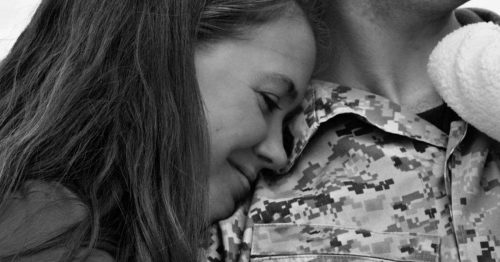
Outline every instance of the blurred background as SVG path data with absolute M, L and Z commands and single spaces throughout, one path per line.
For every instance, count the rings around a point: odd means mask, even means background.
M 6 55 L 13 44 L 17 37 L 29 21 L 34 11 L 41 0 L 0 0 L 0 59 Z M 489 9 L 500 14 L 500 0 L 472 0 L 462 6 L 467 7 L 479 7 Z
M 489 9 L 496 12 L 500 14 L 500 0 L 472 0 L 462 6 L 467 7 L 480 7 Z
M 488 9 L 500 14 L 500 0 L 470 0 L 470 1 L 463 5 L 463 7 L 479 7 Z

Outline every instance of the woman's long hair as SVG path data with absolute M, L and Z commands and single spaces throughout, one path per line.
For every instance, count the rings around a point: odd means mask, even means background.
M 208 140 L 203 106 L 194 71 L 194 50 L 202 44 L 236 36 L 244 27 L 261 24 L 275 18 L 276 14 L 288 10 L 284 4 L 296 3 L 290 0 L 82 0 L 43 0 L 31 21 L 0 66 L 0 212 L 13 192 L 22 192 L 23 184 L 30 180 L 60 183 L 75 194 L 88 211 L 87 217 L 53 238 L 10 256 L 32 255 L 49 248 L 63 246 L 69 250 L 60 261 L 71 261 L 85 248 L 89 250 L 106 242 L 115 247 L 116 252 L 112 255 L 117 261 L 196 261 L 203 230 L 207 225 Z
M 193 46 L 199 14 L 192 10 L 201 10 L 201 1 L 167 0 L 48 0 L 42 2 L 30 23 L 1 65 L 0 74 L 0 197 L 2 203 L 27 180 L 57 181 L 73 191 L 88 208 L 88 218 L 82 221 L 69 232 L 73 252 L 67 254 L 68 261 L 75 255 L 82 241 L 86 241 L 90 247 L 95 246 L 99 239 L 117 239 L 117 260 L 158 261 L 167 257 L 172 261 L 193 261 L 199 235 L 206 224 L 203 217 L 206 208 L 207 152 L 206 123 L 200 95 L 194 75 Z M 120 229 L 107 232 L 102 229 L 104 224 L 116 225 Z M 58 242 L 69 241 L 61 235 Z M 26 250 L 32 253 L 38 250 Z

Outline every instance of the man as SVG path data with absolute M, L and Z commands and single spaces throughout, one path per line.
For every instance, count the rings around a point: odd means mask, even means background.
M 304 110 L 290 124 L 295 140 L 287 175 L 280 177 L 265 177 L 257 184 L 255 193 L 249 206 L 243 206 L 234 216 L 219 224 L 221 260 L 232 261 L 246 261 L 253 258 L 262 261 L 336 261 L 341 258 L 347 261 L 369 261 L 376 259 L 383 261 L 500 261 L 500 145 L 460 119 L 442 100 L 434 88 L 426 72 L 429 54 L 443 37 L 464 24 L 486 20 L 500 22 L 499 18 L 490 13 L 478 10 L 453 11 L 465 2 L 456 0 L 325 0 L 325 22 L 330 33 L 332 46 L 319 56 L 329 61 L 312 84 L 313 90 L 304 103 Z

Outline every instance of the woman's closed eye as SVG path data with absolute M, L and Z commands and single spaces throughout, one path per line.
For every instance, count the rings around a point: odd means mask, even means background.
M 262 98 L 264 102 L 265 106 L 265 111 L 267 112 L 271 112 L 277 109 L 281 110 L 281 108 L 278 104 L 279 98 L 280 97 L 272 93 L 263 91 L 260 91 L 259 94 Z

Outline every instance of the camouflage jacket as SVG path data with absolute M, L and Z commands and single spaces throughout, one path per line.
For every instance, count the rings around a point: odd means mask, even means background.
M 500 261 L 500 144 L 487 137 L 463 121 L 453 121 L 448 135 L 415 114 L 405 111 L 398 105 L 384 98 L 367 92 L 325 82 L 315 81 L 305 100 L 302 112 L 292 121 L 291 128 L 295 140 L 286 175 L 263 177 L 258 181 L 253 198 L 241 206 L 233 216 L 213 228 L 213 243 L 207 250 L 207 261 L 452 261 Z

